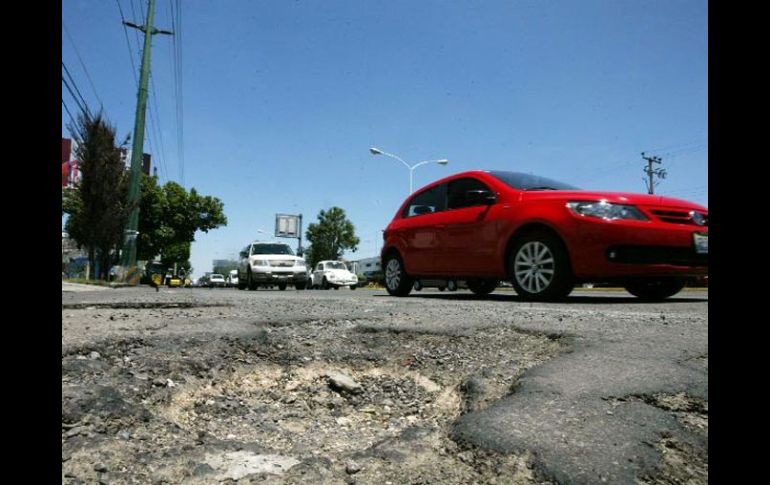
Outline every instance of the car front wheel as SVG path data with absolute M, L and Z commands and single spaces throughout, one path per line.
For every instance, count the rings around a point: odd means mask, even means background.
M 661 279 L 657 280 L 644 280 L 631 282 L 625 285 L 625 289 L 634 296 L 646 301 L 660 301 L 676 294 L 685 286 L 685 281 L 680 279 Z
M 252 272 L 249 270 L 247 273 L 247 286 L 249 290 L 255 290 L 257 289 L 257 285 L 252 275 Z
M 390 295 L 397 296 L 407 296 L 411 291 L 413 284 L 413 280 L 406 272 L 402 261 L 400 257 L 397 253 L 390 253 L 385 259 L 384 263 L 385 269 L 385 283 L 386 289 Z
M 533 232 L 521 238 L 513 247 L 509 257 L 509 268 L 512 279 L 512 283 L 518 295 L 524 300 L 532 301 L 557 300 L 566 297 L 574 287 L 574 281 L 567 252 L 561 240 L 551 234 L 544 232 Z

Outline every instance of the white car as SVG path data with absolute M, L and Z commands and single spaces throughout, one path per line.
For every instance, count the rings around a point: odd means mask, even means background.
M 337 289 L 343 286 L 349 286 L 351 290 L 355 290 L 358 284 L 358 278 L 354 273 L 350 272 L 344 262 L 327 260 L 317 263 L 315 270 L 312 274 L 312 283 L 313 288 L 318 288 L 327 289 L 332 288 Z
M 231 270 L 227 278 L 227 286 L 230 287 L 234 287 L 238 286 L 238 271 L 236 270 Z
M 277 286 L 279 290 L 285 290 L 288 285 L 292 285 L 298 290 L 304 290 L 308 281 L 306 264 L 304 259 L 295 255 L 290 246 L 284 243 L 270 242 L 252 242 L 240 252 L 240 258 L 237 271 L 238 288 L 254 290 L 261 286 Z
M 226 287 L 226 282 L 224 276 L 220 274 L 211 274 L 208 280 L 208 284 L 209 288 L 218 287 Z

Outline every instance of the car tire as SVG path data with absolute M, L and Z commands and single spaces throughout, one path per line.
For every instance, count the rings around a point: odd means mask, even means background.
M 659 279 L 657 280 L 642 280 L 627 283 L 624 287 L 631 294 L 645 301 L 661 301 L 680 292 L 687 282 L 681 279 Z
M 330 289 L 330 285 L 327 279 L 324 277 L 321 284 L 321 288 L 325 290 L 329 290 Z
M 421 291 L 423 288 L 423 286 L 420 280 L 416 280 L 413 285 L 413 289 L 416 291 Z
M 514 288 L 520 298 L 526 301 L 544 301 L 564 299 L 574 288 L 574 280 L 568 254 L 562 241 L 554 235 L 547 232 L 539 231 L 527 234 L 520 238 L 513 246 L 509 255 L 508 268 Z
M 355 285 L 350 285 L 350 290 L 356 290 L 357 286 L 358 285 L 353 284 Z
M 390 295 L 403 297 L 409 294 L 413 286 L 414 280 L 407 274 L 402 260 L 397 253 L 391 252 L 385 257 L 384 262 L 385 285 L 386 289 Z
M 277 286 L 280 291 L 285 291 L 287 287 L 287 284 L 285 283 L 279 283 Z
M 499 282 L 498 280 L 480 279 L 475 279 L 473 280 L 468 280 L 466 283 L 469 289 L 476 295 L 480 296 L 484 296 L 489 294 L 493 292 L 497 287 Z
M 295 285 L 295 289 L 298 290 L 305 290 L 307 285 L 306 283 L 296 283 Z
M 442 292 L 446 290 L 446 287 L 443 286 L 439 286 L 438 289 L 441 293 Z
M 251 270 L 250 269 L 247 273 L 247 285 L 248 289 L 253 291 L 257 289 L 257 285 L 253 278 Z

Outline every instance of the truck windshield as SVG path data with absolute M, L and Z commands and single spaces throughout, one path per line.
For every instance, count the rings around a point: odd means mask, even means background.
M 282 244 L 259 244 L 254 246 L 253 244 L 251 254 L 254 255 L 294 255 L 293 251 L 288 245 Z

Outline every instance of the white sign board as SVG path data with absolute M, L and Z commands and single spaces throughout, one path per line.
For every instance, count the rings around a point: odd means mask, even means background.
M 300 237 L 299 216 L 295 215 L 277 214 L 276 216 L 275 237 L 289 237 L 296 238 Z

